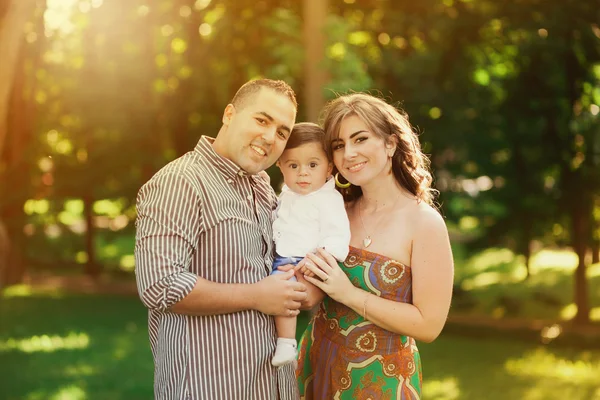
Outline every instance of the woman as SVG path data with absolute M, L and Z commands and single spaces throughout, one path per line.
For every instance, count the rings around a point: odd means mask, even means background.
M 419 142 L 405 115 L 382 100 L 366 94 L 351 94 L 334 99 L 326 108 L 324 125 L 328 147 L 332 155 L 339 185 L 348 187 L 343 189 L 352 235 L 349 254 L 345 262 L 339 265 L 331 255 L 322 250 L 316 255 L 310 254 L 297 268 L 304 273 L 304 278 L 327 295 L 302 338 L 297 375 L 302 399 L 419 399 L 421 395 L 421 363 L 415 339 L 431 343 L 441 332 L 449 311 L 453 278 L 453 262 L 446 226 L 441 216 L 433 206 L 433 192 L 427 159 L 421 151 Z M 349 182 L 344 186 L 339 175 Z

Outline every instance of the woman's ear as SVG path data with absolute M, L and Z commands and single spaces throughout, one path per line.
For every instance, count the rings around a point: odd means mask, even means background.
M 394 154 L 397 148 L 399 141 L 399 137 L 395 134 L 393 134 L 387 139 L 386 144 L 386 148 L 388 151 L 388 157 L 390 157 L 391 158 Z

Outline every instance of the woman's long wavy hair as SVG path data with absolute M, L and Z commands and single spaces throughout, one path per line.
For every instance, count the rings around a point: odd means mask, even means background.
M 429 169 L 430 161 L 422 151 L 417 134 L 409 123 L 407 114 L 384 101 L 371 95 L 363 93 L 352 93 L 354 94 L 343 95 L 329 102 L 324 110 L 323 123 L 325 132 L 326 148 L 329 158 L 333 160 L 332 142 L 339 137 L 340 128 L 344 119 L 353 115 L 358 116 L 368 127 L 371 132 L 389 144 L 393 135 L 397 136 L 396 149 L 392 157 L 392 171 L 397 182 L 416 197 L 419 201 L 423 201 L 430 205 L 434 205 L 434 199 L 438 192 L 431 187 L 432 181 L 432 176 Z M 346 201 L 356 200 L 363 194 L 360 187 L 352 185 L 348 188 L 340 190 Z

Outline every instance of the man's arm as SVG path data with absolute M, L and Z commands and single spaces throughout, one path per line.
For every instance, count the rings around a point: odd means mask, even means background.
M 141 300 L 150 309 L 195 315 L 211 315 L 229 313 L 250 309 L 255 309 L 268 314 L 287 315 L 295 315 L 301 301 L 305 299 L 305 286 L 296 282 L 284 282 L 285 275 L 275 278 L 267 278 L 255 284 L 222 284 L 209 281 L 189 272 L 189 266 L 196 249 L 203 222 L 200 210 L 200 198 L 188 180 L 180 173 L 170 172 L 157 175 L 140 190 L 137 206 L 138 213 L 135 251 L 137 284 Z
M 195 315 L 210 315 L 231 313 L 251 309 L 257 310 L 266 314 L 273 315 L 294 316 L 298 314 L 302 303 L 307 297 L 305 285 L 289 280 L 294 274 L 293 270 L 285 273 L 270 276 L 254 284 L 221 284 L 212 282 L 199 277 L 192 291 L 184 298 L 172 307 L 171 311 L 182 314 Z
M 137 200 L 136 238 L 135 251 L 135 270 L 139 296 L 148 309 L 167 310 L 188 295 L 195 286 L 198 276 L 188 270 L 197 245 L 202 223 L 200 212 L 200 198 L 182 171 L 160 172 L 140 189 Z

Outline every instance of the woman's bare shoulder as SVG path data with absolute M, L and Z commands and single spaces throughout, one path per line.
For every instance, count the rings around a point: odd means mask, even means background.
M 446 229 L 446 225 L 443 217 L 437 208 L 422 201 L 416 201 L 411 206 L 407 214 L 410 219 L 410 221 L 416 228 L 437 229 Z
M 412 224 L 414 228 L 415 237 L 426 238 L 430 237 L 432 235 L 443 237 L 448 237 L 448 232 L 446 223 L 440 211 L 435 207 L 420 201 L 412 216 Z

